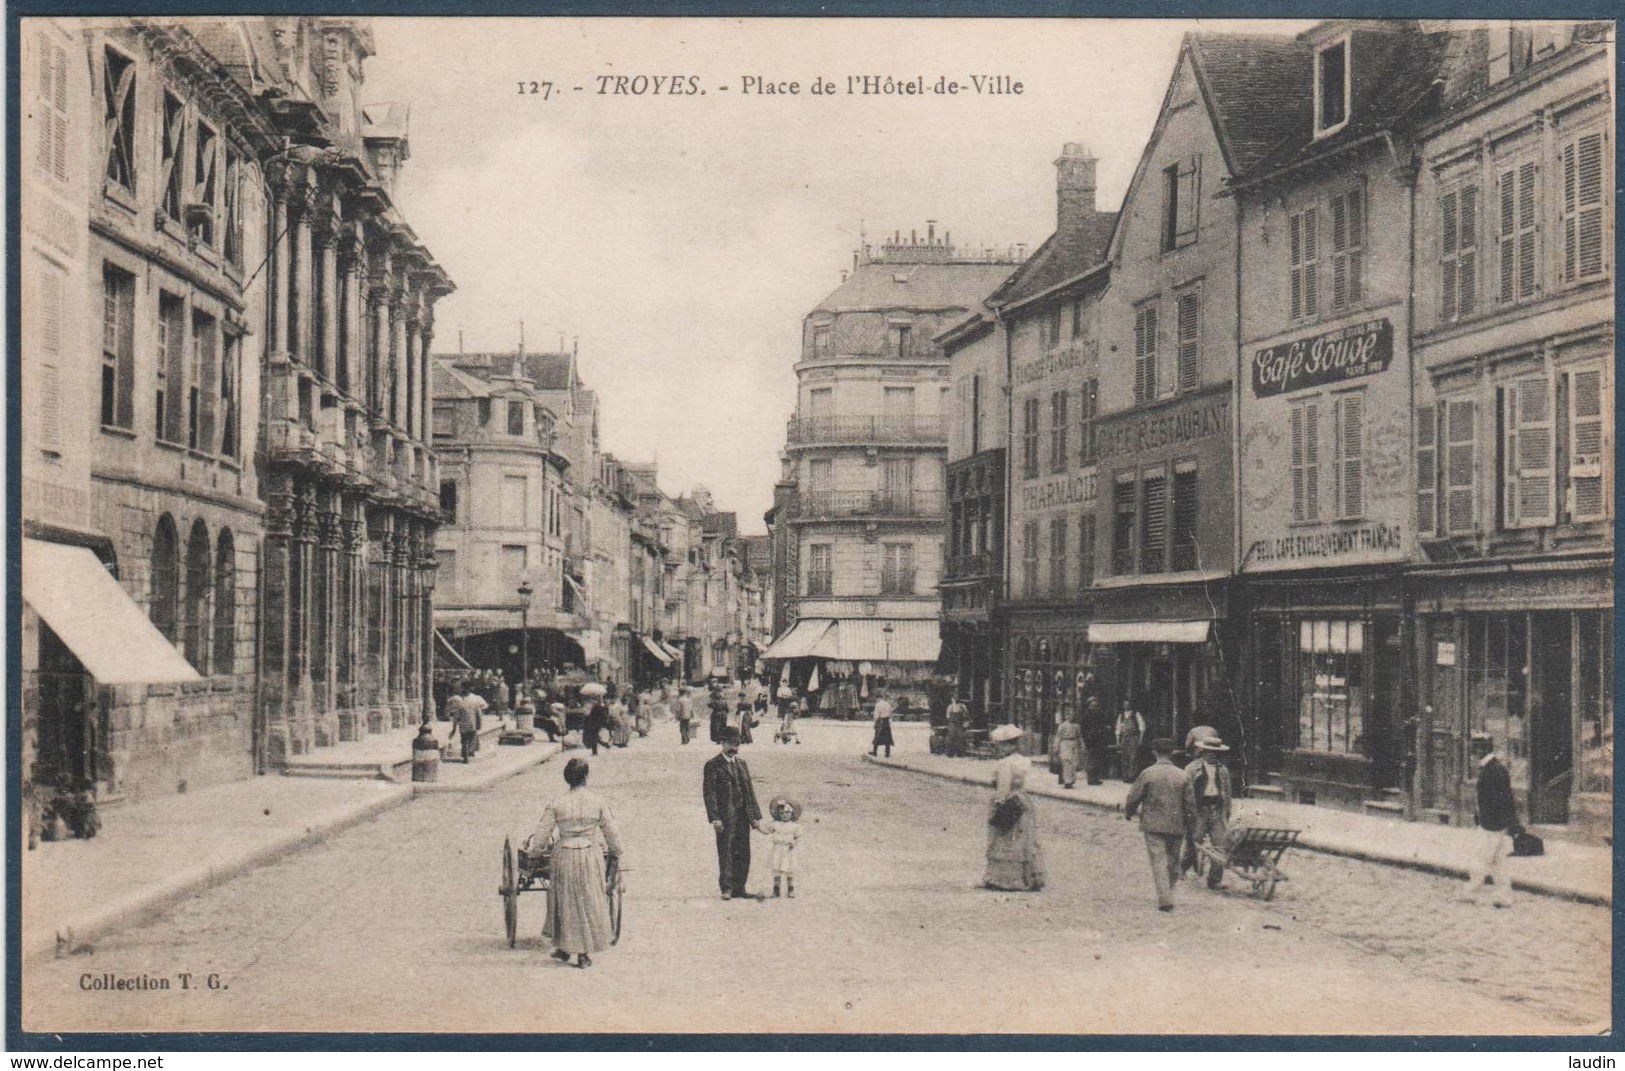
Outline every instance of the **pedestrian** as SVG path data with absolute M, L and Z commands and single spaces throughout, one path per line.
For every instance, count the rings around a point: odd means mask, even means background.
M 543 729 L 547 734 L 550 742 L 556 741 L 566 734 L 567 713 L 564 704 L 560 702 L 553 702 L 547 706 L 545 714 L 539 711 L 534 715 L 534 727 Z
M 793 742 L 800 743 L 798 734 L 795 727 L 797 704 L 792 700 L 782 700 L 780 704 L 781 722 L 774 738 L 776 742 L 787 744 Z
M 736 703 L 735 718 L 740 737 L 741 744 L 749 744 L 753 742 L 752 729 L 755 723 L 751 702 L 741 694 Z
M 1169 738 L 1157 738 L 1150 743 L 1156 761 L 1138 774 L 1129 792 L 1125 805 L 1125 818 L 1131 820 L 1138 814 L 1150 861 L 1159 910 L 1170 913 L 1174 908 L 1173 888 L 1178 879 L 1181 845 L 1190 825 L 1190 787 L 1182 771 L 1171 761 L 1176 744 Z
M 1080 723 L 1080 732 L 1084 749 L 1084 762 L 1088 785 L 1102 785 L 1115 741 L 1112 726 L 1109 719 L 1104 713 L 1098 696 L 1090 693 L 1082 703 L 1083 714 Z
M 622 846 L 609 804 L 586 788 L 590 765 L 579 756 L 566 762 L 563 773 L 569 790 L 546 806 L 537 828 L 526 843 L 526 855 L 547 849 L 549 856 L 549 883 L 543 935 L 554 945 L 553 958 L 567 963 L 572 953 L 577 956 L 576 966 L 583 969 L 591 965 L 590 955 L 611 946 L 614 937 L 607 892 L 619 868 Z
M 1059 763 L 1058 779 L 1061 787 L 1067 789 L 1073 789 L 1076 779 L 1081 747 L 1081 730 L 1072 711 L 1067 711 L 1063 716 L 1063 720 L 1057 729 L 1057 747 Z
M 630 719 L 625 695 L 618 695 L 609 706 L 611 745 L 618 748 L 626 748 L 630 746 L 631 734 Z
M 460 735 L 461 758 L 464 763 L 470 762 L 477 749 L 479 722 L 480 698 L 474 694 L 471 683 L 465 680 L 459 684 L 457 694 L 447 701 L 447 713 L 453 731 Z
M 1199 757 L 1199 741 L 1210 739 L 1218 739 L 1220 735 L 1213 726 L 1206 724 L 1199 724 L 1192 727 L 1186 734 L 1183 752 L 1187 766 Z
M 510 711 L 510 689 L 505 676 L 499 676 L 494 692 L 494 713 L 499 718 L 505 718 Z M 513 710 L 518 706 L 514 703 Z
M 886 757 L 890 757 L 894 742 L 891 721 L 894 710 L 892 703 L 882 693 L 877 699 L 873 708 L 874 728 L 871 754 L 877 756 L 881 747 L 886 749 Z
M 739 740 L 738 730 L 725 724 L 718 732 L 721 751 L 704 765 L 703 796 L 707 815 L 716 836 L 719 871 L 719 887 L 723 901 L 746 896 L 751 853 L 749 837 L 752 828 L 760 828 L 762 817 L 748 766 L 738 754 Z
M 1194 866 L 1197 847 L 1205 837 L 1211 849 L 1224 853 L 1228 842 L 1228 825 L 1233 803 L 1231 773 L 1218 756 L 1229 749 L 1216 735 L 1197 738 L 1194 742 L 1197 756 L 1186 768 L 1185 773 L 1193 806 L 1188 840 L 1187 857 Z M 1219 888 L 1223 874 L 1223 865 L 1210 856 L 1206 880 L 1209 888 Z
M 1037 837 L 1038 826 L 1035 807 L 1023 787 L 1031 762 L 1018 752 L 1018 743 L 1024 734 L 1018 726 L 1007 724 L 994 728 L 989 737 L 1000 759 L 994 769 L 994 790 L 989 810 L 984 886 L 993 889 L 1020 891 L 1042 890 L 1045 880 L 1041 849 Z
M 1138 758 L 1145 731 L 1144 721 L 1140 714 L 1133 709 L 1128 699 L 1123 699 L 1121 712 L 1116 722 L 1116 741 L 1120 779 L 1125 782 L 1133 782 L 1140 771 Z
M 591 750 L 592 755 L 597 756 L 602 734 L 609 717 L 609 709 L 605 702 L 605 694 L 592 696 L 583 724 L 583 741 Z
M 686 686 L 678 689 L 676 697 L 673 702 L 674 713 L 679 727 L 681 744 L 685 745 L 689 743 L 691 738 L 691 727 L 693 712 L 693 705 L 689 690 Z
M 958 757 L 964 755 L 966 748 L 966 737 L 968 726 L 969 710 L 961 698 L 956 695 L 945 711 L 947 724 L 944 751 L 948 757 Z
M 793 880 L 796 875 L 795 849 L 803 830 L 798 821 L 802 813 L 800 804 L 784 796 L 778 796 L 771 801 L 768 810 L 771 820 L 766 825 L 771 845 L 771 863 L 773 875 L 773 897 L 780 897 L 782 880 L 784 893 L 787 898 L 794 898 Z
M 1508 768 L 1498 755 L 1493 737 L 1486 733 L 1474 733 L 1471 742 L 1471 753 L 1477 767 L 1476 786 L 1478 841 L 1468 866 L 1467 889 L 1462 899 L 1471 903 L 1482 903 L 1486 883 L 1492 884 L 1491 903 L 1497 908 L 1510 906 L 1509 887 L 1503 868 L 1505 858 L 1512 845 L 1512 836 L 1520 827 Z
M 650 702 L 635 692 L 631 696 L 631 711 L 635 730 L 640 738 L 646 738 L 652 725 L 652 711 Z
M 710 737 L 713 743 L 721 745 L 723 737 L 723 730 L 728 727 L 728 707 L 719 684 L 713 683 L 709 692 L 708 706 L 710 726 Z

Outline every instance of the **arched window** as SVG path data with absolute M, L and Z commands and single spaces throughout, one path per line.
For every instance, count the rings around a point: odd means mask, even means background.
M 167 513 L 160 516 L 155 530 L 152 544 L 150 614 L 153 624 L 173 644 L 177 638 L 177 629 L 179 593 L 179 548 L 177 531 L 172 517 Z
M 229 529 L 222 529 L 218 536 L 214 570 L 214 628 L 212 673 L 218 677 L 235 673 L 236 585 L 233 537 Z
M 200 674 L 208 674 L 209 600 L 211 583 L 209 538 L 206 526 L 200 518 L 191 528 L 186 549 L 185 606 L 184 619 L 184 655 Z

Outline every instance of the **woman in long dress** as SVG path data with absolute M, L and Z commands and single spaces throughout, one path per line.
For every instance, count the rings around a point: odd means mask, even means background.
M 543 934 L 554 946 L 553 958 L 566 963 L 574 953 L 579 968 L 590 966 L 590 954 L 611 946 L 613 933 L 608 900 L 608 879 L 620 862 L 621 848 L 617 827 L 607 802 L 586 788 L 589 768 L 585 759 L 572 758 L 563 769 L 569 791 L 549 803 L 527 845 L 527 854 L 550 844 L 550 878 Z
M 621 748 L 629 747 L 631 736 L 629 716 L 626 701 L 622 698 L 617 697 L 610 708 L 611 734 L 611 742 L 614 747 Z
M 1017 752 L 1017 744 L 1023 734 L 1015 725 L 1002 725 L 993 730 L 989 738 L 999 752 L 1001 760 L 996 764 L 994 793 L 990 804 L 984 885 L 994 889 L 1036 891 L 1043 887 L 1045 878 L 1036 814 L 1032 800 L 1024 790 L 1024 781 L 1030 766 L 1029 759 Z M 1015 806 L 1012 801 L 1019 801 L 1019 815 L 1012 816 Z

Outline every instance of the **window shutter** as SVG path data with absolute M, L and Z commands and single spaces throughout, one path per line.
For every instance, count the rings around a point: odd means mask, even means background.
M 1140 569 L 1142 573 L 1158 573 L 1164 571 L 1166 559 L 1167 511 L 1166 477 L 1160 473 L 1153 475 L 1147 475 L 1143 483 L 1143 514 Z
M 1318 520 L 1319 465 L 1318 458 L 1318 403 L 1309 403 L 1304 406 L 1304 485 L 1305 520 Z
M 40 320 L 38 442 L 43 450 L 58 451 L 62 444 L 62 418 L 61 375 L 64 303 L 64 279 L 58 271 L 42 264 L 38 272 L 39 292 L 39 306 L 37 310 Z
M 1092 512 L 1081 516 L 1079 524 L 1079 587 L 1088 587 L 1093 583 L 1095 572 L 1095 544 L 1096 518 Z
M 1199 222 L 1200 173 L 1201 157 L 1198 153 L 1180 164 L 1177 181 L 1177 197 L 1176 244 L 1183 244 L 1195 240 Z
M 1302 226 L 1303 218 L 1301 213 L 1289 216 L 1289 238 L 1291 269 L 1290 274 L 1290 319 L 1300 319 L 1303 313 L 1302 261 L 1303 257 Z
M 1563 147 L 1561 158 L 1564 171 L 1564 276 L 1568 281 L 1601 273 L 1603 269 L 1604 206 L 1603 195 L 1604 141 L 1601 131 L 1583 135 Z
M 1416 411 L 1416 469 L 1417 513 L 1416 524 L 1419 535 L 1430 536 L 1435 533 L 1437 521 L 1437 419 L 1434 406 L 1421 406 Z
M 67 180 L 66 144 L 68 135 L 67 60 L 65 50 L 53 44 L 42 35 L 38 40 L 37 64 L 40 74 L 36 156 L 39 169 L 61 181 Z
M 1458 235 L 1459 239 L 1457 265 L 1459 315 L 1468 316 L 1476 311 L 1477 283 L 1476 267 L 1477 241 L 1477 212 L 1478 186 L 1467 186 L 1460 191 Z
M 1293 494 L 1293 522 L 1302 522 L 1306 520 L 1305 479 L 1305 436 L 1304 407 L 1295 405 L 1290 411 L 1291 457 L 1291 474 Z
M 1153 304 L 1140 307 L 1136 315 L 1135 358 L 1135 390 L 1137 402 L 1153 401 L 1157 396 L 1158 381 L 1156 364 L 1157 332 L 1157 307 Z
M 1363 264 L 1363 191 L 1357 187 L 1331 199 L 1333 252 L 1332 295 L 1332 309 L 1342 309 L 1359 302 L 1363 293 L 1361 275 Z
M 1197 474 L 1194 466 L 1181 470 L 1176 470 L 1173 487 L 1173 507 L 1172 570 L 1177 571 L 1188 571 L 1198 568 L 1196 525 L 1198 507 L 1197 492 Z
M 1177 325 L 1178 341 L 1177 348 L 1178 388 L 1180 392 L 1192 391 L 1198 388 L 1200 381 L 1200 291 L 1193 290 L 1179 296 L 1177 306 Z
M 1348 228 L 1349 244 L 1346 254 L 1348 265 L 1348 299 L 1350 304 L 1357 304 L 1364 300 L 1363 267 L 1364 212 L 1365 207 L 1364 188 L 1363 183 L 1347 194 L 1348 206 Z
M 1090 379 L 1084 383 L 1080 399 L 1080 435 L 1079 458 L 1080 464 L 1092 464 L 1096 459 L 1096 437 L 1095 424 L 1098 402 L 1098 380 Z
M 1450 534 L 1472 534 L 1475 522 L 1474 493 L 1474 457 L 1475 405 L 1472 399 L 1451 400 L 1447 405 L 1446 476 L 1446 527 Z
M 1337 457 L 1335 479 L 1337 491 L 1336 504 L 1338 515 L 1341 519 L 1355 519 L 1363 515 L 1363 394 L 1349 394 L 1338 398 L 1335 407 L 1336 436 L 1335 453 Z
M 1521 378 L 1507 393 L 1506 421 L 1509 429 L 1507 452 L 1508 462 L 1515 470 L 1509 474 L 1507 518 L 1509 526 L 1524 528 L 1555 524 L 1553 403 L 1550 382 L 1543 376 Z
M 1317 224 L 1318 214 L 1316 209 L 1310 208 L 1303 213 L 1303 243 L 1304 261 L 1303 268 L 1304 316 L 1314 316 L 1318 314 L 1318 245 Z
M 1440 200 L 1441 242 L 1441 283 L 1440 316 L 1443 321 L 1452 321 L 1457 317 L 1459 309 L 1458 286 L 1459 234 L 1457 227 L 1458 217 L 1458 193 L 1453 191 L 1443 195 Z
M 1606 515 L 1606 485 L 1604 477 L 1604 463 L 1606 456 L 1606 431 L 1604 420 L 1603 380 L 1601 369 L 1569 373 L 1569 470 L 1568 511 L 1572 520 L 1579 522 L 1603 519 Z

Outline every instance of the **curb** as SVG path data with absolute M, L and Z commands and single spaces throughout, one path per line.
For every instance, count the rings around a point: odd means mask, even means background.
M 50 927 L 24 944 L 20 954 L 24 962 L 70 954 L 109 933 L 138 924 L 185 897 L 230 880 L 246 872 L 322 840 L 414 798 L 409 788 L 393 785 L 379 799 L 330 811 L 316 817 L 302 832 L 290 832 L 216 862 L 201 864 L 178 871 L 156 884 L 79 918 Z
M 423 795 L 485 791 L 503 781 L 544 763 L 566 750 L 556 742 L 545 742 L 512 749 L 524 751 L 527 761 L 487 772 L 472 780 L 461 782 L 416 782 L 406 781 L 398 783 L 410 788 L 414 796 Z
M 1462 879 L 1467 877 L 1466 870 L 1458 866 L 1373 850 L 1304 832 L 1296 842 L 1298 847 L 1324 854 Z M 1513 878 L 1511 888 L 1529 893 L 1604 907 L 1612 907 L 1612 894 L 1598 894 L 1537 878 Z M 994 779 L 917 768 L 896 760 L 890 760 L 864 754 L 863 761 L 889 769 L 984 788 L 991 787 Z M 1040 792 L 1041 798 L 1109 813 L 1122 814 L 1122 805 Z

